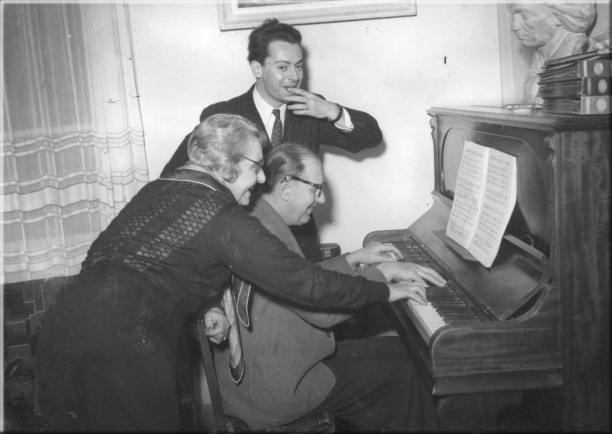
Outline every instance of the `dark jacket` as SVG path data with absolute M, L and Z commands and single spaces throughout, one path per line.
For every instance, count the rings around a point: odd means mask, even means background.
M 377 122 L 370 114 L 346 107 L 354 127 L 351 132 L 345 132 L 337 128 L 325 119 L 294 115 L 290 110 L 286 111 L 283 133 L 283 141 L 303 145 L 318 153 L 321 145 L 336 147 L 352 152 L 357 152 L 367 148 L 376 147 L 382 140 L 382 134 Z M 226 101 L 219 102 L 206 107 L 200 115 L 200 121 L 214 114 L 225 113 L 240 115 L 255 123 L 262 132 L 266 131 L 255 105 L 252 94 L 255 86 L 252 86 L 246 93 Z M 307 224 L 291 228 L 306 258 L 318 263 L 321 259 L 318 244 L 318 238 L 314 219 L 311 218 Z M 170 160 L 164 168 L 161 177 L 188 162 L 187 143 L 188 133 Z
M 335 349 L 335 340 L 330 328 L 351 316 L 331 310 L 314 310 L 302 308 L 256 289 L 251 295 L 250 327 L 240 323 L 240 332 L 245 363 L 245 375 L 237 386 L 230 377 L 228 366 L 230 354 L 226 345 L 215 350 L 215 366 L 226 413 L 244 420 L 253 429 L 263 429 L 289 423 L 310 412 L 329 394 L 335 383 L 334 373 L 321 361 L 333 353 Z M 264 226 L 293 252 L 302 254 L 291 232 L 280 216 L 264 199 L 260 197 L 251 214 L 258 218 Z M 318 264 L 324 268 L 352 275 L 356 274 L 346 260 L 344 254 Z M 384 276 L 374 267 L 367 267 L 364 275 L 373 280 L 384 281 Z

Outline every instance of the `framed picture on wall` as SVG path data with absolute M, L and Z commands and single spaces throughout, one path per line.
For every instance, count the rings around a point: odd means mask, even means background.
M 218 0 L 218 7 L 219 24 L 221 30 L 229 30 L 253 28 L 261 24 L 266 18 L 276 18 L 280 21 L 290 24 L 300 24 L 334 22 L 416 15 L 416 0 L 397 0 L 388 2 L 372 0 Z

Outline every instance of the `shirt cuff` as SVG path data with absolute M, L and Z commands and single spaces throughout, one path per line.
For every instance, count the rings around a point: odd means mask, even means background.
M 334 126 L 339 129 L 343 131 L 348 132 L 352 131 L 354 129 L 354 125 L 353 125 L 349 114 L 347 110 L 343 107 L 342 108 L 342 115 L 338 121 L 334 123 Z

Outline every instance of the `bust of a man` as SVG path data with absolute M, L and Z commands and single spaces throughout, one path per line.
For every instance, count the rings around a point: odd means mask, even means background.
M 522 1 L 508 4 L 512 15 L 512 21 L 511 30 L 524 46 L 534 49 L 531 65 L 524 84 L 524 97 L 527 103 L 533 104 L 541 102 L 537 96 L 538 88 L 538 74 L 546 61 L 583 52 L 588 48 L 589 41 L 587 35 L 594 22 L 596 14 L 595 3 L 572 3 L 550 2 L 535 3 L 528 1 Z

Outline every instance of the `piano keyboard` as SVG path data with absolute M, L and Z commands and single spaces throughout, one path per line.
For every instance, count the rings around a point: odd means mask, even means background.
M 404 301 L 418 323 L 418 329 L 427 341 L 439 329 L 446 325 L 457 325 L 464 322 L 482 321 L 482 317 L 475 312 L 470 303 L 460 296 L 460 289 L 443 271 L 432 262 L 418 244 L 411 240 L 392 243 L 404 254 L 404 261 L 426 266 L 432 268 L 442 275 L 447 281 L 447 286 L 441 287 L 430 285 L 426 292 L 428 303 L 423 305 L 410 300 Z
M 428 339 L 431 336 L 440 328 L 447 324 L 445 320 L 432 305 L 431 302 L 424 304 L 418 303 L 408 299 L 406 302 L 409 308 L 417 318 L 422 319 L 421 323 Z

